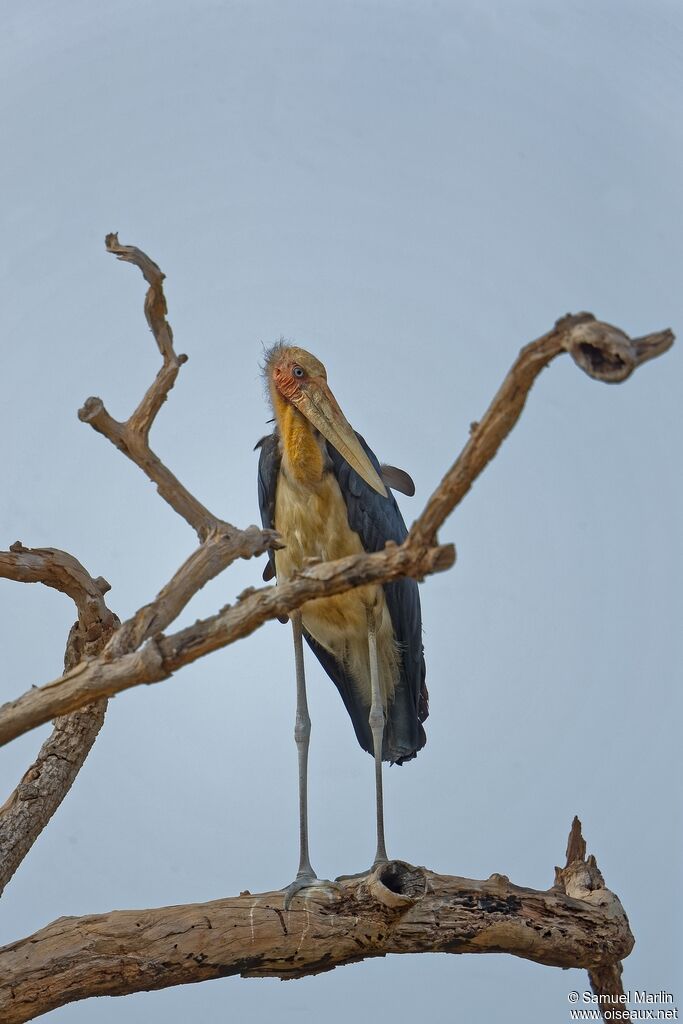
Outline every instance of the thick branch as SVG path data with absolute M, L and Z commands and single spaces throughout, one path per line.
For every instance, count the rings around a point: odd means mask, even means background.
M 541 371 L 561 353 L 568 351 L 579 367 L 594 379 L 609 383 L 622 382 L 642 363 L 664 353 L 673 345 L 674 335 L 669 329 L 632 340 L 618 328 L 596 320 L 591 313 L 580 313 L 559 319 L 551 331 L 523 348 L 480 422 L 472 424 L 470 438 L 455 462 L 429 500 L 424 510 L 413 525 L 409 536 L 422 545 L 432 545 L 442 524 L 469 491 L 475 480 L 493 458 L 519 418 L 530 390 Z
M 55 716 L 69 712 L 95 699 L 113 694 L 136 685 L 161 681 L 182 667 L 251 633 L 266 621 L 284 616 L 313 598 L 333 595 L 364 584 L 384 582 L 404 576 L 419 578 L 451 567 L 456 559 L 452 544 L 423 551 L 405 544 L 389 546 L 382 552 L 350 556 L 340 560 L 311 566 L 294 578 L 281 585 L 245 591 L 234 606 L 228 606 L 219 613 L 167 637 L 155 637 L 138 651 L 110 657 L 113 652 L 105 651 L 100 657 L 81 663 L 58 679 L 41 687 L 35 687 L 16 700 L 7 703 L 0 708 L 0 746 Z
M 546 892 L 520 887 L 497 873 L 484 882 L 439 874 L 394 860 L 367 877 L 346 881 L 340 886 L 309 889 L 284 910 L 283 892 L 248 894 L 201 904 L 63 918 L 0 951 L 0 1009 L 6 1024 L 17 1024 L 69 1002 L 97 995 L 118 995 L 229 976 L 298 978 L 389 953 L 507 953 L 547 965 L 598 970 L 628 955 L 634 943 L 619 899 L 604 887 L 569 896 L 558 884 Z
M 569 896 L 579 900 L 601 900 L 606 891 L 603 877 L 592 854 L 586 857 L 586 843 L 582 836 L 581 823 L 576 816 L 573 821 L 568 841 L 565 868 L 555 868 L 555 884 Z M 621 956 L 611 962 L 607 961 L 599 965 L 589 966 L 589 979 L 593 992 L 602 998 L 598 1005 L 605 1020 L 615 1019 L 610 1014 L 610 1010 L 624 1008 L 619 998 L 624 996 Z M 624 914 L 627 927 L 628 922 Z
M 51 734 L 43 744 L 36 758 L 0 810 L 0 895 L 5 888 L 41 833 L 65 798 L 88 755 L 103 723 L 108 701 L 104 698 L 75 712 L 57 719 Z
M 95 703 L 56 721 L 52 733 L 42 746 L 36 759 L 0 810 L 0 894 L 70 789 L 94 742 L 104 719 L 107 701 L 101 698 Z M 93 579 L 75 557 L 56 549 L 26 549 L 18 542 L 7 552 L 0 552 L 0 576 L 22 582 L 39 582 L 65 593 L 73 599 L 78 609 L 79 619 L 70 632 L 65 655 L 65 669 L 70 669 L 85 657 L 99 655 L 119 622 L 106 606 L 103 596 L 110 586 L 103 578 Z

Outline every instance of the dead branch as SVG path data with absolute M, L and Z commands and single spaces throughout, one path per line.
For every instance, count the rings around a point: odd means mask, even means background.
M 104 656 L 107 661 L 134 650 L 147 640 L 159 634 L 175 620 L 190 600 L 209 581 L 219 574 L 237 558 L 251 558 L 262 554 L 270 547 L 279 547 L 280 543 L 276 531 L 261 530 L 254 526 L 244 530 L 227 530 L 222 526 L 218 526 L 209 533 L 204 541 L 190 556 L 158 594 L 154 601 L 140 608 L 131 619 L 126 621 L 111 639 Z
M 213 514 L 187 490 L 159 459 L 149 446 L 149 432 L 157 414 L 175 383 L 180 367 L 187 359 L 186 355 L 176 355 L 173 345 L 173 333 L 167 318 L 167 306 L 163 288 L 164 274 L 153 260 L 137 247 L 121 245 L 116 234 L 112 233 L 105 238 L 106 249 L 119 259 L 138 266 L 149 286 L 144 303 L 145 316 L 163 359 L 162 367 L 135 410 L 125 422 L 116 421 L 107 411 L 101 399 L 90 397 L 79 412 L 79 418 L 107 437 L 156 484 L 159 494 L 197 531 L 201 544 L 153 601 L 140 609 L 111 640 L 107 658 L 121 656 L 135 650 L 145 641 L 167 627 L 200 589 L 237 559 L 255 557 L 278 544 L 277 533 L 254 526 L 241 530 Z
M 245 590 L 234 605 L 171 635 L 163 634 L 198 590 L 237 558 L 250 558 L 278 545 L 277 534 L 252 527 L 242 531 L 214 515 L 181 484 L 149 447 L 149 431 L 187 356 L 175 354 L 159 267 L 138 248 L 120 245 L 116 235 L 107 236 L 107 251 L 138 266 L 148 284 L 144 312 L 163 359 L 160 371 L 127 421 L 115 421 L 99 398 L 88 399 L 79 414 L 145 472 L 165 500 L 196 530 L 201 544 L 156 596 L 121 627 L 102 599 L 108 584 L 91 578 L 73 557 L 53 549 L 28 550 L 18 544 L 0 555 L 0 575 L 25 582 L 41 582 L 67 593 L 77 603 L 79 619 L 68 640 L 64 676 L 0 707 L 0 744 L 59 715 L 54 732 L 0 813 L 0 887 L 4 885 L 70 787 L 102 724 L 107 696 L 132 686 L 160 681 L 187 664 L 250 633 L 270 619 L 284 616 L 312 599 L 408 575 L 419 579 L 452 566 L 456 557 L 453 545 L 437 546 L 437 532 L 513 429 L 539 371 L 565 350 L 592 378 L 613 383 L 625 380 L 637 366 L 669 349 L 674 335 L 667 330 L 636 339 L 586 313 L 564 317 L 547 334 L 523 348 L 481 422 L 473 425 L 467 444 L 426 505 L 403 545 L 309 567 L 281 586 Z M 206 904 L 63 919 L 0 952 L 0 997 L 4 1021 L 22 1021 L 73 1000 L 99 994 L 119 994 L 229 975 L 299 977 L 388 952 L 506 952 L 548 964 L 588 968 L 594 992 L 620 993 L 621 962 L 634 943 L 620 901 L 606 889 L 593 857 L 587 859 L 578 821 L 574 822 L 564 869 L 557 869 L 555 886 L 546 892 L 520 888 L 498 874 L 483 882 L 439 875 L 395 860 L 365 879 L 347 882 L 340 888 L 309 891 L 283 913 L 281 892 L 242 896 Z
M 266 621 L 283 616 L 313 598 L 333 595 L 363 584 L 388 581 L 403 576 L 422 577 L 449 568 L 455 561 L 453 545 L 424 550 L 405 545 L 389 546 L 382 552 L 350 556 L 336 561 L 312 566 L 284 584 L 245 591 L 235 604 L 174 634 L 155 637 L 138 650 L 118 655 L 108 649 L 99 657 L 79 664 L 55 681 L 33 688 L 17 699 L 0 707 L 0 746 L 55 716 L 66 713 L 91 701 L 143 683 L 158 683 L 180 668 L 251 633 Z M 121 628 L 135 633 L 136 616 Z M 111 646 L 116 647 L 117 633 Z
M 107 703 L 105 698 L 57 720 L 52 733 L 42 746 L 35 760 L 0 810 L 0 894 L 70 789 L 94 742 L 104 719 Z M 93 579 L 74 556 L 56 549 L 27 549 L 17 541 L 8 552 L 0 552 L 0 576 L 22 582 L 39 582 L 65 593 L 73 599 L 78 611 L 78 620 L 70 632 L 65 653 L 65 669 L 70 669 L 86 656 L 95 656 L 101 652 L 119 622 L 103 601 L 110 585 L 101 577 Z
M 0 1014 L 7 1024 L 18 1024 L 69 1002 L 97 995 L 119 995 L 228 976 L 298 978 L 334 969 L 338 966 L 393 953 L 445 952 L 450 954 L 504 952 L 547 965 L 599 971 L 627 956 L 634 942 L 619 899 L 601 884 L 586 888 L 558 885 L 542 892 L 512 884 L 506 876 L 495 874 L 485 881 L 442 875 L 394 860 L 364 878 L 305 891 L 285 912 L 282 892 L 248 894 L 201 904 L 61 918 L 37 933 L 0 949 L 0 1002 Z M 586 861 L 574 864 L 574 878 Z
M 201 543 L 210 537 L 221 538 L 216 550 L 221 551 L 222 569 L 237 557 L 249 557 L 266 549 L 272 541 L 272 532 L 263 532 L 260 544 L 254 542 L 254 533 L 260 532 L 255 526 L 243 532 L 213 514 L 189 492 L 162 462 L 149 446 L 149 432 L 156 416 L 175 383 L 181 365 L 187 361 L 187 355 L 174 353 L 172 329 L 166 317 L 167 307 L 163 287 L 164 275 L 156 263 L 137 247 L 120 244 L 116 233 L 110 233 L 105 240 L 106 249 L 119 259 L 138 266 L 149 286 L 144 303 L 145 315 L 163 359 L 162 367 L 135 410 L 125 422 L 116 421 L 109 413 L 100 398 L 90 396 L 79 411 L 79 418 L 105 436 L 154 482 L 161 497 L 196 530 Z
M 119 258 L 138 265 L 149 285 L 145 300 L 145 314 L 162 356 L 162 368 L 125 424 L 112 419 L 100 399 L 89 399 L 79 415 L 106 435 L 155 481 L 163 497 L 196 528 L 202 543 L 151 603 L 141 608 L 121 631 L 118 620 L 106 607 L 102 596 L 110 587 L 102 578 L 94 581 L 74 557 L 55 549 L 27 549 L 17 542 L 9 552 L 0 553 L 0 574 L 22 582 L 40 582 L 69 594 L 77 605 L 79 618 L 68 639 L 65 662 L 67 676 L 80 663 L 87 664 L 106 651 L 107 660 L 130 652 L 171 623 L 199 589 L 237 558 L 251 558 L 278 544 L 276 533 L 252 527 L 242 531 L 214 516 L 181 485 L 149 448 L 148 435 L 155 418 L 187 357 L 174 352 L 172 330 L 167 320 L 162 271 L 136 247 L 121 246 L 115 234 L 106 238 L 107 249 Z M 52 734 L 0 812 L 0 892 L 70 788 L 102 725 L 106 708 L 106 695 L 95 695 L 72 706 L 84 710 L 58 719 Z M 54 716 L 50 712 L 42 722 Z
M 276 534 L 253 527 L 244 532 L 218 520 L 202 518 L 201 505 L 186 516 L 205 540 L 151 604 L 143 607 L 122 628 L 99 658 L 0 707 L 0 746 L 51 718 L 96 699 L 140 684 L 158 682 L 191 661 L 247 635 L 271 618 L 285 616 L 313 597 L 329 596 L 368 582 L 385 582 L 401 574 L 420 578 L 454 564 L 454 550 L 433 546 L 438 530 L 492 458 L 517 421 L 536 376 L 555 357 L 566 350 L 593 378 L 614 383 L 625 379 L 641 363 L 666 351 L 674 341 L 669 329 L 633 341 L 619 329 L 595 320 L 589 312 L 561 318 L 550 332 L 523 348 L 480 424 L 474 424 L 467 444 L 413 525 L 407 541 L 398 548 L 314 567 L 282 586 L 247 592 L 237 604 L 170 637 L 160 635 L 202 585 L 241 555 L 255 554 L 277 544 Z M 161 270 L 138 249 L 120 246 L 115 235 L 107 238 L 108 249 L 140 266 L 151 285 L 145 307 L 165 360 L 172 351 L 170 328 L 166 323 Z M 147 462 L 130 451 L 147 451 L 147 436 L 154 413 L 162 405 L 155 384 L 127 424 L 119 424 L 106 414 L 93 425 L 116 443 L 116 437 L 127 437 L 124 451 L 146 471 Z M 165 497 L 183 516 L 185 505 L 173 490 Z M 156 637 L 140 652 L 139 645 Z
M 79 418 L 104 435 L 154 482 L 160 495 L 195 529 L 201 542 L 221 521 L 200 503 L 163 464 L 149 446 L 148 439 L 152 423 L 174 384 L 181 365 L 188 360 L 186 354 L 175 355 L 172 330 L 166 318 L 167 308 L 163 287 L 164 275 L 156 263 L 136 247 L 120 245 L 117 234 L 111 233 L 105 239 L 106 249 L 119 259 L 137 265 L 149 285 L 144 304 L 145 315 L 163 359 L 162 367 L 135 410 L 125 422 L 119 422 L 110 415 L 100 398 L 90 397 L 79 411 Z
M 480 422 L 472 424 L 470 438 L 455 462 L 430 498 L 424 510 L 410 529 L 410 537 L 414 542 L 430 546 L 435 543 L 437 532 L 445 520 L 468 492 L 476 479 L 493 458 L 521 415 L 529 392 L 540 372 L 555 358 L 564 352 L 568 352 L 580 368 L 594 379 L 608 383 L 621 383 L 642 363 L 666 352 L 674 342 L 674 334 L 668 329 L 632 340 L 620 329 L 597 320 L 589 312 L 574 315 L 568 315 L 557 321 L 552 330 L 523 348 Z
M 104 603 L 104 595 L 111 587 L 101 576 L 94 580 L 77 559 L 66 552 L 54 548 L 28 549 L 17 540 L 8 551 L 0 551 L 0 577 L 21 582 L 33 583 L 37 582 L 67 594 L 76 604 L 80 620 L 86 630 L 101 623 L 113 624 L 115 618 Z
M 575 815 L 568 839 L 565 868 L 555 868 L 555 885 L 560 888 L 569 896 L 579 900 L 600 900 L 605 890 L 604 880 L 593 855 L 586 857 L 586 845 L 582 832 L 580 820 Z M 624 995 L 622 980 L 622 966 L 621 958 L 598 965 L 594 965 L 589 968 L 589 979 L 593 992 L 597 995 L 610 998 L 616 1007 L 621 1005 L 618 998 Z M 610 1000 L 604 999 L 599 1005 L 605 1019 L 609 1019 Z

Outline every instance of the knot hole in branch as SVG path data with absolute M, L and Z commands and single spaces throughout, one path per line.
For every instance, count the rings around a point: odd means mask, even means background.
M 386 906 L 396 908 L 408 906 L 421 898 L 425 894 L 427 886 L 426 875 L 423 868 L 413 866 L 403 861 L 393 860 L 379 866 L 372 874 L 369 881 L 369 888 L 373 896 L 380 902 Z

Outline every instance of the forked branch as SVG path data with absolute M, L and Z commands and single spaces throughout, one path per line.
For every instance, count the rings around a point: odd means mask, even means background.
M 156 416 L 174 385 L 181 365 L 187 361 L 187 356 L 174 351 L 172 330 L 167 318 L 167 307 L 163 287 L 164 274 L 153 260 L 135 246 L 122 245 L 114 232 L 105 238 L 106 250 L 121 260 L 138 266 L 149 286 L 144 303 L 145 315 L 162 357 L 162 367 L 135 410 L 125 422 L 116 421 L 109 413 L 99 397 L 88 398 L 79 412 L 79 418 L 105 436 L 154 482 L 162 498 L 195 529 L 202 543 L 212 535 L 223 538 L 221 563 L 223 568 L 237 557 L 249 557 L 264 550 L 271 540 L 267 533 L 256 543 L 254 537 L 257 528 L 251 527 L 245 540 L 240 530 L 211 513 L 171 472 L 150 448 L 149 433 Z M 233 539 L 233 548 L 226 544 L 227 539 Z
M 312 566 L 284 584 L 245 591 L 236 602 L 214 615 L 168 636 L 156 636 L 138 650 L 117 654 L 118 632 L 100 657 L 83 662 L 52 682 L 33 688 L 17 699 L 6 703 L 0 710 L 0 746 L 55 716 L 65 713 L 102 696 L 108 696 L 136 685 L 159 682 L 184 666 L 253 632 L 266 621 L 284 616 L 313 598 L 340 593 L 360 585 L 410 576 L 421 578 L 431 573 L 448 569 L 455 561 L 455 552 L 452 544 L 426 550 L 401 545 L 368 555 L 354 555 L 336 561 Z M 144 609 L 118 631 L 136 638 L 152 628 Z
M 0 744 L 60 715 L 53 733 L 0 813 L 0 891 L 69 788 L 100 728 L 108 696 L 138 684 L 158 682 L 196 659 L 247 635 L 271 618 L 286 616 L 309 600 L 405 576 L 419 578 L 451 567 L 456 557 L 453 545 L 438 546 L 437 532 L 512 431 L 538 373 L 564 351 L 592 378 L 613 383 L 626 379 L 638 365 L 668 350 L 674 337 L 668 329 L 636 339 L 586 313 L 563 317 L 547 334 L 523 348 L 492 402 L 401 546 L 311 566 L 281 586 L 245 590 L 234 604 L 178 633 L 163 635 L 197 591 L 237 558 L 250 558 L 278 545 L 277 534 L 252 527 L 242 531 L 213 514 L 184 487 L 149 447 L 149 432 L 187 357 L 175 353 L 160 268 L 142 251 L 108 235 L 107 251 L 139 267 L 148 285 L 144 311 L 162 357 L 160 371 L 127 421 L 115 421 L 99 398 L 89 398 L 78 414 L 130 458 L 156 485 L 161 496 L 196 530 L 201 544 L 155 597 L 122 626 L 102 601 L 107 583 L 92 579 L 74 557 L 52 549 L 29 550 L 18 544 L 0 555 L 0 575 L 25 582 L 41 582 L 65 592 L 75 600 L 80 617 L 69 638 L 63 676 L 0 707 Z M 507 952 L 548 964 L 588 968 L 595 992 L 617 994 L 621 989 L 621 961 L 634 942 L 619 900 L 607 890 L 593 858 L 586 858 L 579 822 L 574 820 L 565 868 L 557 870 L 555 887 L 545 893 L 521 888 L 498 874 L 483 882 L 441 875 L 393 861 L 366 879 L 346 883 L 341 891 L 309 890 L 285 913 L 282 892 L 240 896 L 208 904 L 63 919 L 0 952 L 0 995 L 0 1012 L 7 1023 L 23 1021 L 72 1000 L 100 994 L 120 994 L 239 973 L 249 976 L 299 977 L 388 952 Z
M 568 351 L 579 366 L 593 378 L 613 383 L 626 379 L 639 364 L 668 350 L 674 339 L 669 329 L 631 340 L 622 330 L 596 320 L 590 313 L 571 314 L 558 321 L 550 332 L 523 348 L 480 423 L 474 425 L 463 451 L 431 497 L 401 547 L 312 567 L 283 586 L 264 588 L 242 595 L 237 604 L 168 638 L 162 634 L 200 587 L 238 557 L 250 557 L 278 544 L 276 534 L 253 527 L 242 531 L 216 518 L 191 496 L 148 449 L 148 430 L 178 372 L 183 357 L 175 356 L 162 286 L 163 273 L 140 249 L 120 245 L 116 235 L 109 235 L 106 247 L 120 258 L 139 266 L 150 286 L 144 309 L 164 360 L 164 367 L 133 415 L 124 424 L 112 419 L 99 399 L 89 399 L 79 415 L 116 444 L 158 484 L 162 496 L 195 527 L 203 543 L 150 604 L 141 608 L 119 631 L 101 657 L 0 707 L 0 745 L 49 719 L 103 695 L 109 695 L 139 684 L 160 681 L 189 662 L 249 634 L 270 618 L 286 616 L 312 597 L 330 596 L 367 582 L 385 582 L 402 574 L 420 578 L 453 565 L 455 554 L 452 546 L 437 547 L 437 532 L 492 458 L 517 421 L 536 377 L 557 355 Z
M 36 758 L 0 810 L 0 894 L 70 789 L 92 746 L 103 722 L 107 703 L 106 699 L 100 699 L 78 711 L 58 719 L 50 736 L 43 744 Z M 71 596 L 77 608 L 78 620 L 70 632 L 65 654 L 65 666 L 68 670 L 88 656 L 96 656 L 101 652 L 118 624 L 118 619 L 107 607 L 103 598 L 110 585 L 101 577 L 93 579 L 77 559 L 65 552 L 55 549 L 28 549 L 17 541 L 8 551 L 0 552 L 0 576 L 20 582 L 38 582 Z
M 77 665 L 95 661 L 107 647 L 107 660 L 131 651 L 173 621 L 197 591 L 238 557 L 249 558 L 278 543 L 274 531 L 262 531 L 253 526 L 243 532 L 212 515 L 181 485 L 149 448 L 149 431 L 186 357 L 175 353 L 171 328 L 167 320 L 162 271 L 137 248 L 119 245 L 116 235 L 109 235 L 106 241 L 108 250 L 124 260 L 138 265 L 149 285 L 145 301 L 145 314 L 163 359 L 159 373 L 128 420 L 122 424 L 112 418 L 98 398 L 87 401 L 80 418 L 90 421 L 147 472 L 173 507 L 194 526 L 203 542 L 155 599 L 139 610 L 124 630 L 117 630 L 119 620 L 107 609 L 102 596 L 110 587 L 101 577 L 95 581 L 72 555 L 53 549 L 26 550 L 18 541 L 8 552 L 0 553 L 0 574 L 21 582 L 40 582 L 68 594 L 76 603 L 80 617 L 69 635 L 65 658 L 67 676 Z M 106 709 L 106 694 L 98 694 L 73 706 L 84 709 L 58 718 L 52 734 L 0 811 L 0 893 L 68 791 L 89 752 L 103 721 Z M 57 708 L 42 721 L 62 713 Z

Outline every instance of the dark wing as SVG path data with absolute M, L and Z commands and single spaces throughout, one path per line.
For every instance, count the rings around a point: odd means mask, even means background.
M 383 752 L 383 758 L 398 763 L 412 759 L 425 744 L 426 738 L 422 723 L 428 717 L 428 697 L 425 678 L 420 601 L 417 583 L 410 578 L 384 584 L 384 593 L 401 657 L 400 676 L 396 686 L 394 699 L 388 711 Z M 332 467 L 346 504 L 350 528 L 359 534 L 364 550 L 371 552 L 382 550 L 389 539 L 401 544 L 407 534 L 407 529 L 393 494 L 385 498 L 373 490 L 329 443 L 327 448 Z M 342 665 L 307 635 L 307 641 L 327 672 L 336 684 L 352 719 L 359 743 L 372 754 L 371 734 L 366 720 L 367 709 L 358 707 L 355 690 Z M 380 472 L 378 460 L 358 433 L 358 439 L 376 470 Z
M 369 708 L 358 700 L 357 687 L 353 679 L 347 672 L 344 665 L 335 658 L 333 654 L 315 640 L 304 628 L 303 635 L 308 645 L 317 658 L 323 668 L 335 685 L 341 697 L 354 729 L 358 742 L 362 748 L 372 755 L 374 752 L 372 735 L 369 724 Z
M 275 503 L 277 482 L 281 459 L 278 434 L 275 432 L 264 437 L 255 445 L 255 449 L 261 448 L 258 466 L 258 496 L 262 525 L 266 529 L 275 529 Z M 268 581 L 275 577 L 275 558 L 273 549 L 269 549 L 268 554 L 269 561 L 263 573 L 263 580 Z
M 418 588 L 414 580 L 404 579 L 383 586 L 396 639 L 401 651 L 401 677 L 396 687 L 394 700 L 389 710 L 385 731 L 383 758 L 399 764 L 414 757 L 427 741 L 422 724 L 429 714 L 422 641 L 421 615 Z M 329 457 L 347 507 L 349 524 L 360 536 L 364 549 L 368 551 L 382 550 L 389 539 L 401 543 L 405 538 L 407 530 L 393 495 L 383 498 L 367 485 L 332 446 L 328 445 Z M 372 755 L 373 749 L 367 708 L 358 701 L 356 686 L 341 664 L 304 630 L 304 637 L 324 669 L 336 685 L 353 724 L 359 744 Z M 278 434 L 274 432 L 260 440 L 255 447 L 261 449 L 258 468 L 258 494 L 262 525 L 268 529 L 275 529 L 275 497 L 281 459 Z M 275 576 L 274 551 L 268 551 L 269 561 L 263 575 L 267 581 Z M 379 473 L 379 463 L 361 436 L 356 436 Z

